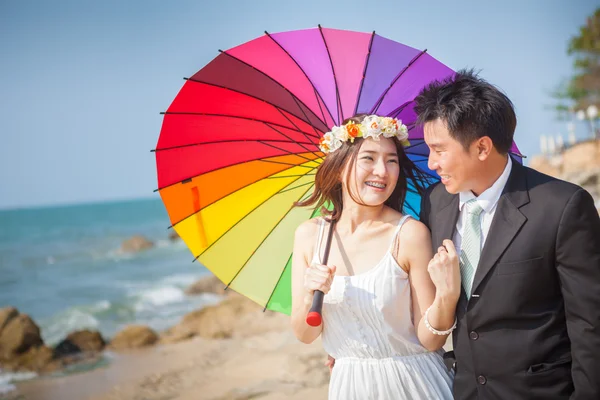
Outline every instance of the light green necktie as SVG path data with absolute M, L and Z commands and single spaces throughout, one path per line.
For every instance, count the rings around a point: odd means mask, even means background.
M 465 290 L 468 300 L 471 296 L 471 291 L 475 272 L 479 262 L 481 250 L 481 242 L 482 236 L 480 222 L 480 215 L 483 210 L 476 200 L 477 199 L 473 199 L 464 204 L 466 213 L 465 224 L 463 231 L 461 246 L 460 265 L 462 284 Z

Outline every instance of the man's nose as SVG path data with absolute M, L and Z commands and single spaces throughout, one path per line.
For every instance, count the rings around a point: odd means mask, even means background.
M 428 167 L 429 169 L 434 171 L 438 168 L 438 164 L 436 158 L 435 160 L 435 156 L 430 153 L 428 157 Z

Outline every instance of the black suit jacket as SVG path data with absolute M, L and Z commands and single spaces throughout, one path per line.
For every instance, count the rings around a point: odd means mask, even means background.
M 513 162 L 511 174 L 498 203 L 474 279 L 470 301 L 463 293 L 457 307 L 458 326 L 453 334 L 455 365 L 454 395 L 456 399 L 591 399 L 600 400 L 600 220 L 591 195 L 578 186 L 555 179 Z M 442 184 L 430 187 L 421 204 L 421 220 L 431 229 L 434 252 L 444 239 L 453 239 L 459 211 L 459 196 L 449 194 Z

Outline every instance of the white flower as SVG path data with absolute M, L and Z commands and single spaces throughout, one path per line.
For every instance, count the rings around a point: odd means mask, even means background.
M 379 136 L 381 133 L 381 129 L 379 121 L 379 117 L 375 115 L 371 115 L 366 117 L 365 117 L 362 123 L 363 127 L 363 137 L 365 138 L 370 137 L 375 140 L 379 140 Z
M 320 148 L 325 153 L 330 153 L 340 148 L 344 142 L 350 141 L 353 142 L 356 137 L 371 138 L 376 141 L 380 140 L 382 133 L 385 138 L 397 137 L 400 142 L 405 146 L 409 146 L 408 137 L 408 129 L 406 125 L 402 124 L 402 121 L 395 118 L 387 117 L 382 117 L 375 115 L 369 115 L 364 118 L 361 124 L 357 125 L 353 122 L 340 126 L 334 126 L 331 131 L 326 133 L 320 141 Z M 351 126 L 351 130 L 355 136 L 350 136 L 347 128 Z
M 350 138 L 345 127 L 338 126 L 334 126 L 332 129 L 331 133 L 333 137 L 337 139 L 337 140 L 346 141 Z

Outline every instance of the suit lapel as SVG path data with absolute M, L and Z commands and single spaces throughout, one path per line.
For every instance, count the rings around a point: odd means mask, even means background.
M 506 186 L 499 200 L 497 207 L 480 259 L 474 278 L 472 288 L 473 294 L 482 282 L 517 234 L 527 219 L 518 209 L 529 202 L 529 197 L 527 189 L 527 184 L 525 172 L 525 168 L 516 162 L 513 162 L 512 171 Z

